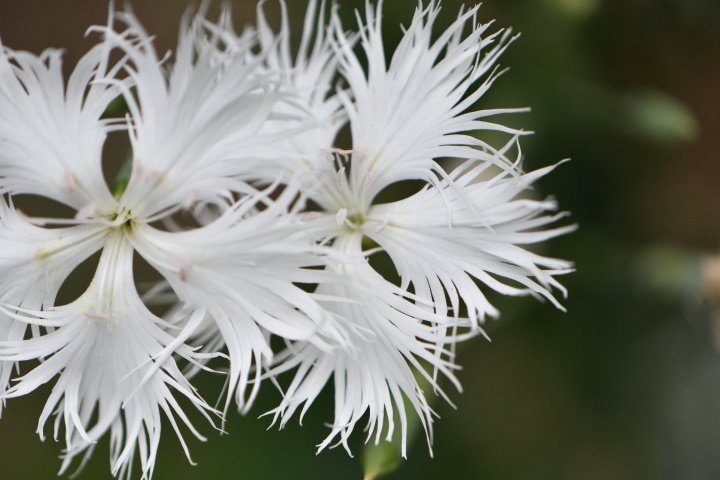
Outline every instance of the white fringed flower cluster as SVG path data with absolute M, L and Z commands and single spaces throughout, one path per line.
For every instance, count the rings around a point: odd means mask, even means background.
M 458 387 L 454 343 L 481 333 L 485 317 L 499 315 L 482 291 L 489 288 L 504 294 L 543 296 L 559 307 L 550 290 L 565 292 L 554 276 L 570 271 L 570 263 L 538 255 L 522 248 L 568 232 L 572 227 L 550 227 L 559 217 L 554 200 L 535 200 L 522 193 L 553 167 L 524 174 L 516 141 L 523 132 L 488 120 L 519 109 L 475 109 L 498 75 L 496 61 L 511 40 L 509 31 L 488 33 L 489 24 L 476 24 L 477 7 L 464 12 L 434 39 L 431 30 L 440 9 L 435 2 L 419 7 L 390 59 L 385 57 L 380 10 L 368 3 L 354 33 L 348 33 L 334 9 L 310 0 L 297 54 L 292 47 L 285 4 L 279 34 L 272 30 L 259 6 L 257 28 L 236 33 L 227 9 L 215 24 L 201 13 L 185 17 L 175 53 L 159 56 L 150 37 L 131 12 L 111 10 L 107 26 L 91 28 L 102 39 L 79 62 L 67 81 L 63 77 L 60 51 L 50 50 L 39 56 L 2 47 L 0 62 L 0 383 L 3 400 L 22 396 L 51 381 L 54 385 L 40 418 L 38 432 L 54 414 L 54 437 L 65 436 L 64 473 L 78 454 L 87 459 L 100 437 L 109 434 L 112 474 L 130 477 L 134 456 L 139 456 L 143 478 L 151 477 L 160 439 L 161 417 L 167 418 L 182 442 L 181 427 L 200 437 L 178 402 L 181 397 L 213 422 L 235 404 L 246 413 L 266 380 L 283 386 L 282 402 L 270 413 L 282 427 L 299 408 L 303 415 L 323 388 L 334 388 L 335 408 L 330 433 L 320 446 L 346 442 L 357 423 L 367 415 L 369 439 L 391 438 L 399 420 L 404 454 L 408 404 L 423 423 L 430 443 L 433 414 L 426 395 L 428 386 L 441 396 L 440 376 Z M 126 135 L 130 145 L 129 174 L 110 189 L 103 175 L 103 148 L 109 132 Z M 57 292 L 77 265 L 100 250 L 99 263 L 87 290 L 70 304 L 57 305 Z M 189 380 L 225 364 L 228 390 L 223 412 L 208 406 Z M 28 217 L 14 206 L 14 196 L 42 196 L 75 209 L 73 218 Z M 133 272 L 133 258 L 137 253 L 165 278 L 140 297 Z M 504 132 L 508 142 L 497 149 L 481 139 L 484 131 Z M 105 112 L 118 100 L 126 104 L 125 114 L 113 119 Z M 171 306 L 161 318 L 147 306 L 169 299 Z M 339 144 L 344 127 L 349 133 L 348 145 Z

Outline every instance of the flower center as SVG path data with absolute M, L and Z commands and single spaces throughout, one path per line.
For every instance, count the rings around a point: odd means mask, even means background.
M 110 225 L 114 227 L 118 227 L 126 224 L 130 222 L 133 218 L 132 211 L 128 208 L 124 206 L 120 206 L 119 210 L 113 215 L 109 217 Z
M 347 216 L 345 224 L 346 228 L 347 228 L 353 231 L 362 231 L 364 225 L 366 221 L 366 217 L 364 213 L 356 213 L 351 215 Z

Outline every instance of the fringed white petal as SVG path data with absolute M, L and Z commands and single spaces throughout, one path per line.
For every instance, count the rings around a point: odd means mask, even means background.
M 207 37 L 206 22 L 201 12 L 193 18 L 186 14 L 172 65 L 157 56 L 152 41 L 131 13 L 117 14 L 120 19 L 129 24 L 134 36 L 128 38 L 111 31 L 106 32 L 109 40 L 128 57 L 126 71 L 135 84 L 134 88 L 123 92 L 130 111 L 128 126 L 133 151 L 132 172 L 128 185 L 120 201 L 135 218 L 154 219 L 196 201 L 226 204 L 232 201 L 232 192 L 242 188 L 236 177 L 247 174 L 250 164 L 246 160 L 253 157 L 253 149 L 274 139 L 258 132 L 273 111 L 273 107 L 282 95 L 278 92 L 277 80 L 260 70 L 260 60 L 239 52 L 227 54 L 225 61 L 218 61 L 218 46 L 199 39 L 213 38 L 220 43 L 218 36 Z
M 353 141 L 350 183 L 360 203 L 368 205 L 383 188 L 397 181 L 417 179 L 434 183 L 437 175 L 443 173 L 433 159 L 444 157 L 471 158 L 495 163 L 509 169 L 509 163 L 490 146 L 470 135 L 473 131 L 492 130 L 521 135 L 519 130 L 479 120 L 490 115 L 514 112 L 518 109 L 482 110 L 463 114 L 491 85 L 496 75 L 485 76 L 510 40 L 508 33 L 483 36 L 490 24 L 475 25 L 476 7 L 463 14 L 433 42 L 432 29 L 440 8 L 433 2 L 423 10 L 419 8 L 387 65 L 381 29 L 381 15 L 367 2 L 365 23 L 360 25 L 360 45 L 367 59 L 367 70 L 356 56 L 336 14 L 334 20 L 340 58 L 340 71 L 349 84 L 348 93 L 339 92 L 349 117 Z M 467 37 L 462 37 L 469 24 L 471 30 Z M 373 182 L 367 183 L 368 173 Z
M 35 310 L 46 309 L 53 306 L 57 292 L 70 273 L 83 261 L 102 246 L 106 233 L 103 228 L 96 225 L 80 225 L 68 228 L 46 229 L 34 225 L 3 198 L 0 201 L 0 281 L 0 303 L 8 312 L 14 312 L 17 307 Z M 22 340 L 27 330 L 27 323 L 14 320 L 9 314 L 0 311 L 0 341 Z M 0 392 L 7 388 L 15 362 L 0 360 Z M 34 334 L 38 334 L 39 330 L 35 327 Z M 3 406 L 0 402 L 0 413 Z
M 513 295 L 533 295 L 546 298 L 562 309 L 550 290 L 554 288 L 565 294 L 565 289 L 553 276 L 572 272 L 572 262 L 542 256 L 524 249 L 524 245 L 541 242 L 575 230 L 575 225 L 547 228 L 565 214 L 547 214 L 558 209 L 554 200 L 534 200 L 520 197 L 537 179 L 550 172 L 554 167 L 548 167 L 526 174 L 497 173 L 494 177 L 483 179 L 483 175 L 491 166 L 470 161 L 459 167 L 438 187 L 431 186 L 405 200 L 390 204 L 373 206 L 365 232 L 389 254 L 402 280 L 403 289 L 411 283 L 417 296 L 432 298 L 439 314 L 449 311 L 458 316 L 462 300 L 474 324 L 482 323 L 486 315 L 496 317 L 499 313 L 488 301 L 476 281 L 504 294 Z M 386 226 L 381 230 L 374 228 L 382 222 Z
M 111 102 L 120 95 L 120 90 L 111 80 L 119 66 L 109 66 L 110 46 L 104 42 L 94 47 L 81 58 L 65 86 L 62 68 L 62 50 L 47 50 L 39 57 L 27 52 L 14 51 L 0 44 L 0 140 L 0 193 L 31 194 L 48 197 L 79 210 L 88 205 L 94 205 L 98 210 L 111 211 L 114 201 L 103 177 L 101 158 L 104 141 L 111 126 L 101 117 Z
M 26 340 L 0 342 L 0 360 L 10 361 L 46 359 L 23 377 L 2 396 L 8 398 L 24 395 L 57 376 L 57 380 L 41 415 L 38 430 L 42 438 L 45 423 L 52 413 L 57 413 L 54 437 L 58 438 L 61 422 L 64 427 L 66 447 L 61 473 L 69 467 L 76 456 L 83 453 L 86 460 L 101 437 L 109 431 L 111 439 L 110 451 L 113 474 L 130 478 L 134 456 L 139 452 L 143 478 L 151 478 L 160 438 L 162 412 L 167 417 L 188 452 L 179 429 L 177 418 L 197 437 L 203 439 L 190 423 L 174 395 L 182 396 L 209 418 L 207 412 L 213 411 L 197 394 L 180 372 L 172 356 L 165 357 L 158 363 L 157 356 L 175 339 L 165 328 L 166 324 L 147 310 L 136 292 L 132 272 L 132 248 L 122 232 L 113 232 L 107 239 L 96 274 L 88 290 L 73 303 L 44 311 L 20 310 L 12 316 L 18 321 L 52 327 L 44 335 Z M 193 351 L 184 344 L 175 348 L 175 353 L 190 360 L 194 357 Z M 154 374 L 148 379 L 146 373 L 152 370 Z M 13 313 L 2 307 L 6 314 Z

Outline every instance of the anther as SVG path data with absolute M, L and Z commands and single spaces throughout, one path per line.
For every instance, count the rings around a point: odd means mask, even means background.
M 378 234 L 383 232 L 387 226 L 390 218 L 390 214 L 391 213 L 387 212 L 383 223 L 381 226 L 375 233 Z
M 300 216 L 300 220 L 304 222 L 310 222 L 318 219 L 323 217 L 322 213 L 318 212 L 308 212 Z
M 96 205 L 91 203 L 91 204 L 86 205 L 76 212 L 74 219 L 80 221 L 86 220 L 90 218 L 95 214 L 97 209 Z
M 338 170 L 337 175 L 337 184 L 339 189 L 343 189 L 345 182 L 345 167 L 343 166 Z
M 83 312 L 84 315 L 89 318 L 93 320 L 109 320 L 110 316 L 106 314 L 98 314 L 92 313 L 85 311 L 87 312 Z
M 179 271 L 178 271 L 181 281 L 186 282 L 188 279 L 189 274 L 193 266 L 191 263 L 184 259 L 179 257 L 173 257 L 172 259 L 179 267 Z
M 182 206 L 183 210 L 189 210 L 192 205 L 194 204 L 197 199 L 197 192 L 196 190 L 192 190 L 190 194 L 187 198 L 183 203 Z
M 347 212 L 348 214 L 347 208 L 342 208 L 337 212 L 336 217 L 336 222 L 338 226 L 342 225 L 345 221 L 347 217 Z
M 74 193 L 76 188 L 76 185 L 73 174 L 68 170 L 66 170 L 64 176 L 65 185 L 70 193 Z

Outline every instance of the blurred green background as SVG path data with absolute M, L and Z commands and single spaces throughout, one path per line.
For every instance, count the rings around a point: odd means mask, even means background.
M 480 20 L 497 19 L 496 26 L 511 26 L 522 35 L 500 60 L 510 69 L 482 100 L 482 108 L 531 106 L 533 111 L 501 120 L 537 132 L 522 143 L 528 170 L 573 158 L 538 185 L 542 193 L 554 195 L 580 229 L 543 247 L 543 253 L 576 261 L 577 272 L 561 279 L 570 291 L 566 315 L 534 300 L 493 298 L 503 317 L 489 326 L 492 343 L 477 339 L 464 345 L 459 360 L 465 393 L 450 392 L 457 410 L 438 399 L 433 460 L 420 437 L 389 479 L 720 479 L 720 356 L 713 327 L 713 304 L 720 296 L 717 285 L 707 280 L 707 259 L 720 251 L 720 1 L 706 0 L 487 0 L 480 10 Z M 167 428 L 154 479 L 361 479 L 362 431 L 356 434 L 353 459 L 339 448 L 315 455 L 315 446 L 328 432 L 324 424 L 332 420 L 332 401 L 328 394 L 313 407 L 300 428 L 294 420 L 284 431 L 266 430 L 269 420 L 255 418 L 278 403 L 278 393 L 268 384 L 249 416 L 230 415 L 225 436 L 197 422 L 210 441 L 202 444 L 188 437 L 196 466 L 190 468 L 171 430 Z M 88 25 L 106 21 L 107 3 L 93 0 L 1 0 L 0 35 L 5 45 L 38 53 L 45 47 L 66 47 L 69 66 L 92 44 L 82 36 Z M 54 479 L 61 446 L 50 439 L 41 444 L 34 431 L 48 388 L 23 399 L 10 401 L 0 423 L 0 480 Z M 173 47 L 185 2 L 176 0 L 134 1 L 134 9 L 163 51 Z M 386 0 L 384 12 L 387 44 L 393 46 L 417 3 L 412 0 Z M 107 442 L 101 443 L 80 479 L 109 479 Z M 236 26 L 254 22 L 255 2 L 234 1 Z M 348 28 L 361 1 L 338 0 Z M 445 0 L 441 19 L 445 26 L 455 17 L 461 2 Z M 288 1 L 294 20 L 301 21 L 306 1 Z M 219 379 L 210 379 L 200 390 L 216 393 Z

